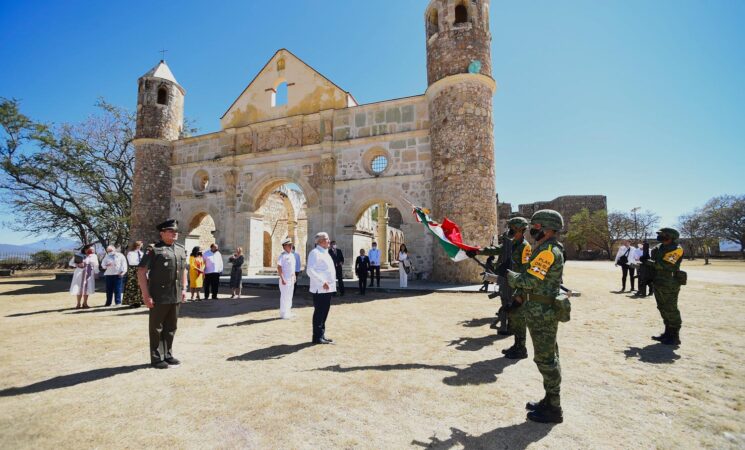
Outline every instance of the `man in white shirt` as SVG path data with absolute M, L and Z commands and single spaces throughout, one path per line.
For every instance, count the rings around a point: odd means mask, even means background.
M 110 306 L 112 302 L 113 297 L 116 305 L 121 305 L 122 301 L 123 281 L 127 271 L 127 261 L 124 255 L 116 251 L 115 246 L 108 246 L 106 250 L 107 254 L 101 262 L 101 267 L 105 269 L 104 275 L 106 282 L 106 306 Z
M 334 263 L 328 251 L 330 243 L 328 234 L 324 232 L 319 232 L 315 237 L 316 247 L 309 253 L 306 264 L 306 272 L 310 279 L 310 291 L 313 296 L 314 309 L 313 320 L 313 334 L 312 343 L 317 344 L 329 344 L 334 341 L 325 336 L 325 324 L 330 308 L 331 297 L 336 290 L 336 273 Z
M 205 276 L 204 283 L 205 299 L 210 298 L 210 292 L 212 292 L 212 299 L 216 300 L 219 287 L 219 278 L 223 271 L 223 261 L 221 253 L 219 252 L 217 244 L 213 243 L 210 247 L 211 248 L 202 255 L 205 262 Z
M 622 271 L 622 289 L 618 293 L 624 292 L 626 287 L 626 282 L 628 273 L 631 272 L 630 284 L 631 286 L 630 292 L 634 290 L 634 268 L 629 267 L 629 263 L 633 255 L 634 249 L 631 245 L 629 240 L 624 240 L 622 245 L 619 249 L 615 258 L 615 265 L 621 267 Z
M 277 268 L 279 276 L 280 302 L 280 319 L 291 319 L 290 310 L 292 306 L 292 300 L 295 282 L 295 256 L 292 252 L 292 243 L 291 239 L 287 238 L 282 243 L 283 252 L 279 256 L 277 264 Z
M 368 257 L 370 262 L 370 287 L 373 287 L 374 280 L 378 281 L 377 282 L 377 287 L 380 287 L 380 276 L 381 254 L 380 250 L 377 247 L 377 243 L 372 241 L 372 247 L 368 253 Z

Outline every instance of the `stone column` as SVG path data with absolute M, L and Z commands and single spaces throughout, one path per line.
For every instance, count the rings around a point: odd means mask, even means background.
M 247 243 L 245 253 L 248 259 L 247 275 L 257 275 L 263 268 L 263 260 L 264 244 L 263 240 L 264 224 L 263 215 L 254 213 L 240 213 L 243 218 L 241 228 L 245 229 L 245 235 L 247 239 Z
M 297 246 L 297 234 L 296 230 L 297 228 L 297 221 L 292 220 L 288 220 L 287 222 L 288 230 L 288 236 Z
M 390 267 L 388 260 L 388 243 L 387 239 L 388 235 L 388 212 L 385 202 L 378 203 L 377 232 L 377 241 L 381 254 L 381 269 L 386 269 Z

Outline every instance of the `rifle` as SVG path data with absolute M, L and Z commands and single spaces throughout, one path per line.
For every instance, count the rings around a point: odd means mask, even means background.
M 472 255 L 471 259 L 484 269 L 484 272 L 481 273 L 484 281 L 489 281 L 495 284 L 497 283 L 498 275 L 491 270 L 486 264 L 482 263 L 479 259 Z M 569 297 L 581 297 L 581 292 L 570 289 L 561 283 L 559 288 Z M 498 296 L 498 290 L 494 292 L 489 294 L 489 298 L 492 299 Z

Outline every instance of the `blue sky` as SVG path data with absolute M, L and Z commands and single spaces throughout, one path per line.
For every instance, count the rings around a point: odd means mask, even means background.
M 572 194 L 607 194 L 610 209 L 628 210 L 637 206 L 658 212 L 666 225 L 715 195 L 744 193 L 745 141 L 745 26 L 745 2 L 676 0 L 491 2 L 493 76 L 500 86 L 494 100 L 496 183 L 500 198 L 514 205 Z M 345 0 L 262 2 L 253 1 L 181 2 L 0 1 L 0 96 L 20 98 L 24 112 L 38 120 L 52 122 L 79 121 L 94 112 L 93 105 L 99 95 L 118 105 L 135 108 L 137 79 L 159 61 L 161 48 L 169 49 L 165 59 L 186 91 L 186 113 L 204 133 L 219 129 L 219 118 L 277 49 L 286 47 L 364 103 L 424 93 L 426 86 L 425 48 L 423 15 L 427 0 Z M 39 238 L 0 229 L 0 242 L 30 242 Z

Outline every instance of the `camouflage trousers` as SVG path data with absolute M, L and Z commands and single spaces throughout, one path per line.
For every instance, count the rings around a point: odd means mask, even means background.
M 558 321 L 552 306 L 535 301 L 528 301 L 521 307 L 534 347 L 534 361 L 543 378 L 543 383 L 546 394 L 553 397 L 552 401 L 557 403 L 560 392 L 561 376 L 557 339 Z M 557 404 L 553 406 L 561 406 Z
M 526 341 L 526 321 L 524 315 L 524 305 L 510 311 L 508 315 L 508 322 L 510 330 L 514 335 L 516 344 L 522 347 L 525 347 Z
M 673 329 L 681 329 L 682 321 L 678 305 L 678 297 L 680 290 L 680 285 L 667 285 L 659 283 L 660 284 L 655 284 L 654 294 L 658 309 L 663 320 L 664 325 Z

